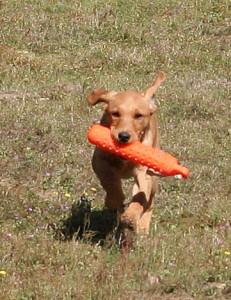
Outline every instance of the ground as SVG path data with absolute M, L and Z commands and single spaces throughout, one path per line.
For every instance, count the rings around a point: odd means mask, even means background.
M 1 291 L 5 299 L 182 299 L 231 299 L 231 187 L 230 183 L 231 133 L 230 65 L 231 13 L 229 1 L 180 1 L 176 0 L 94 1 L 59 0 L 49 1 L 10 1 L 0 1 L 1 18 L 0 47 L 0 218 L 1 227 L 0 270 Z M 103 209 L 104 194 L 91 168 L 91 157 L 94 149 L 87 141 L 86 132 L 92 122 L 99 119 L 102 113 L 102 106 L 91 108 L 86 104 L 86 97 L 93 88 L 105 88 L 113 90 L 133 89 L 141 90 L 150 85 L 159 69 L 167 73 L 167 79 L 156 96 L 162 149 L 176 156 L 191 172 L 189 180 L 162 179 L 156 200 L 150 236 L 134 239 L 132 252 L 121 252 L 115 240 L 116 217 Z M 128 180 L 125 184 L 128 199 L 132 182 Z M 80 200 L 83 193 L 87 201 Z

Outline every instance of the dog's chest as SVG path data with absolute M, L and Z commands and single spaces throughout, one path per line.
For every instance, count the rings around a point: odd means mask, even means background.
M 139 166 L 129 161 L 117 156 L 113 155 L 111 155 L 110 160 L 110 165 L 121 179 L 127 179 L 135 175 L 136 172 L 135 171 L 137 168 Z

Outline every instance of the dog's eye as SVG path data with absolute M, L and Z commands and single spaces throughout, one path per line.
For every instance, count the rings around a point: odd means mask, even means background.
M 119 112 L 112 112 L 111 115 L 113 118 L 119 118 L 120 116 Z
M 136 113 L 134 117 L 136 119 L 140 119 L 144 116 L 142 114 L 138 113 Z

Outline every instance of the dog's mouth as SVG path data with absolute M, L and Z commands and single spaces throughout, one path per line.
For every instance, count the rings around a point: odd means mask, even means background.
M 138 136 L 138 140 L 142 142 L 144 138 L 145 132 L 143 129 L 139 134 Z

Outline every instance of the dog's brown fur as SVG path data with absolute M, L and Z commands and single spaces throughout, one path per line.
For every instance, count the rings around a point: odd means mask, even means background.
M 120 222 L 124 225 L 133 228 L 137 234 L 148 234 L 153 206 L 153 199 L 158 186 L 157 177 L 149 173 L 148 168 L 130 162 L 96 147 L 94 153 L 92 161 L 93 168 L 95 172 L 100 180 L 102 186 L 106 192 L 105 206 L 110 209 L 119 211 L 123 205 L 125 197 L 122 189 L 121 180 L 133 176 L 135 180 L 131 201 L 126 209 L 120 215 Z M 118 92 L 103 90 L 94 90 L 88 97 L 88 103 L 94 105 L 100 102 L 106 103 L 105 108 L 105 112 L 100 123 L 110 128 L 113 136 L 116 140 L 122 143 L 129 143 L 138 139 L 143 143 L 155 147 L 159 147 L 159 141 L 156 112 L 157 107 L 153 102 L 153 97 L 156 91 L 165 79 L 165 74 L 160 72 L 152 86 L 141 92 L 130 91 Z

